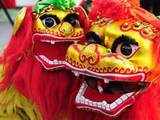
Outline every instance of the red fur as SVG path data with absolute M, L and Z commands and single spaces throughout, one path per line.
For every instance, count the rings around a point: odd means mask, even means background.
M 27 53 L 30 48 L 32 43 L 31 39 L 32 33 L 32 23 L 33 25 L 32 16 L 32 9 L 30 6 L 27 10 L 27 12 L 24 20 L 21 26 L 21 27 L 18 32 L 14 35 L 12 37 L 10 41 L 8 46 L 7 47 L 4 51 L 3 59 L 2 63 L 4 64 L 5 68 L 5 74 L 3 82 L 0 85 L 1 86 L 0 88 L 3 89 L 7 87 L 11 82 L 11 78 L 13 74 L 14 74 L 21 59 L 22 58 L 26 55 L 27 55 Z
M 44 118 L 44 120 L 49 120 L 56 119 L 57 116 L 60 112 L 65 111 L 68 101 L 67 97 L 70 91 L 71 86 L 73 82 L 72 83 L 73 78 L 72 74 L 66 70 L 54 71 L 45 71 L 45 70 L 38 61 L 31 56 L 22 60 L 16 72 L 12 78 L 13 79 L 13 83 L 20 92 L 35 103 L 39 108 Z
M 155 88 L 159 86 L 155 85 L 152 85 L 152 86 L 140 96 L 137 98 L 135 103 L 131 109 L 127 112 L 121 115 L 121 119 L 125 119 L 128 118 L 130 120 L 160 120 L 160 116 L 159 114 L 160 110 L 159 105 L 159 100 L 160 98 L 158 90 L 160 88 Z
M 76 81 L 72 73 L 66 70 L 57 71 L 51 72 L 53 71 L 45 71 L 41 65 L 35 59 L 32 55 L 32 27 L 33 23 L 32 16 L 32 8 L 28 8 L 27 13 L 19 31 L 12 38 L 9 44 L 4 53 L 3 63 L 5 67 L 5 76 L 3 81 L 0 85 L 1 89 L 9 88 L 11 84 L 15 86 L 19 91 L 29 99 L 33 101 L 38 107 L 43 116 L 43 120 L 57 120 L 60 112 L 69 112 L 68 116 L 68 120 L 105 120 L 110 119 L 103 115 L 91 112 L 82 111 L 75 108 L 74 103 L 75 97 L 80 84 L 78 80 Z M 143 95 L 138 97 L 135 103 L 129 110 L 124 112 L 119 116 L 114 119 L 121 120 L 160 120 L 159 115 L 159 84 L 153 84 Z M 135 10 L 141 11 L 140 13 L 134 12 L 134 16 L 130 9 L 129 3 L 126 8 L 125 5 L 119 6 L 121 3 L 117 0 L 114 2 L 107 0 L 98 0 L 94 2 L 94 7 L 92 7 L 92 11 L 90 13 L 90 19 L 95 20 L 97 15 L 99 15 L 102 17 L 110 17 L 116 20 L 118 19 L 122 19 L 138 16 L 137 19 L 144 19 L 148 21 L 153 24 L 157 22 L 152 19 L 147 19 L 151 17 L 144 18 L 148 15 L 143 17 L 141 13 L 145 10 L 137 9 Z M 155 39 L 155 46 L 158 46 L 159 42 L 159 37 Z M 103 15 L 98 13 L 98 10 L 103 11 Z M 158 20 L 158 25 L 156 23 L 156 27 L 160 24 Z M 158 52 L 154 52 L 157 54 L 155 56 L 159 54 Z
M 96 20 L 97 16 L 101 18 L 102 17 L 111 18 L 115 20 L 131 18 L 135 18 L 136 16 L 136 18 L 150 22 L 155 20 L 156 18 L 155 16 L 143 9 L 134 5 L 135 4 L 130 4 L 133 3 L 126 0 L 93 0 L 93 3 L 91 9 L 89 13 L 89 16 L 91 20 Z
M 157 64 L 156 68 L 152 72 L 152 76 L 154 76 L 153 82 L 152 83 L 150 87 L 142 94 L 136 97 L 135 102 L 132 106 L 118 116 L 114 118 L 110 118 L 101 114 L 84 110 L 78 110 L 75 105 L 74 107 L 72 103 L 75 103 L 75 97 L 70 99 L 70 108 L 71 108 L 69 116 L 70 116 L 70 120 L 82 120 L 80 119 L 87 120 L 160 120 L 160 101 L 160 96 L 159 92 L 160 88 L 159 82 L 160 84 L 160 66 L 159 68 L 160 60 L 160 37 L 158 33 L 154 39 L 153 38 L 154 43 L 153 48 L 153 54 L 155 59 L 157 60 Z M 151 24 L 159 31 L 160 21 L 154 16 L 150 13 L 141 8 L 138 7 L 133 4 L 127 3 L 126 3 L 122 0 L 94 0 L 89 15 L 90 20 L 94 21 L 97 19 L 97 15 L 100 18 L 110 18 L 113 20 L 129 19 L 128 18 L 141 20 L 147 22 Z M 80 86 L 80 82 L 74 86 L 72 96 L 76 96 L 79 88 Z
M 72 83 L 73 78 L 72 73 L 67 71 L 68 70 L 47 71 L 43 68 L 41 64 L 37 61 L 33 55 L 33 51 L 32 50 L 33 46 L 32 41 L 32 33 L 33 35 L 32 28 L 33 22 L 32 18 L 33 16 L 31 7 L 30 6 L 27 10 L 25 18 L 20 28 L 17 32 L 16 35 L 13 35 L 11 40 L 4 52 L 4 55 L 2 63 L 4 64 L 5 70 L 5 74 L 3 82 L 2 81 L 0 85 L 1 90 L 5 89 L 11 86 L 11 85 L 15 87 L 21 94 L 25 96 L 36 104 L 42 114 L 44 120 L 51 120 L 56 119 L 59 113 L 65 111 L 67 103 L 68 103 L 68 98 L 71 86 L 73 82 Z M 64 47 L 66 47 L 65 44 Z
M 130 4 L 125 2 L 122 2 L 122 0 L 113 0 L 115 1 L 111 0 L 93 0 L 93 4 L 89 13 L 89 16 L 91 20 L 96 20 L 98 16 L 99 17 L 101 17 L 99 18 L 103 17 L 115 19 L 123 18 L 124 19 L 129 17 L 130 15 L 131 17 L 131 13 L 128 8 L 130 7 Z M 118 15 L 117 13 L 118 10 Z

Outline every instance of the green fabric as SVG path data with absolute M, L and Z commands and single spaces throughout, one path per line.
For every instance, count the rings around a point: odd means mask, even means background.
M 42 120 L 42 119 L 39 113 L 33 104 L 28 100 L 20 94 L 12 87 L 4 91 L 0 92 L 0 120 Z
M 34 9 L 36 13 L 40 13 L 44 8 L 49 6 L 50 5 L 58 9 L 65 10 L 66 10 L 75 6 L 76 2 L 75 0 L 40 0 L 36 3 L 35 8 L 36 9 Z

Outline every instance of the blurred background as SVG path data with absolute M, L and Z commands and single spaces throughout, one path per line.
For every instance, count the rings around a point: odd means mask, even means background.
M 30 6 L 35 4 L 36 0 L 0 0 L 0 50 L 2 50 L 7 42 L 10 38 L 12 31 L 12 25 L 15 17 L 18 10 L 24 6 Z M 151 12 L 157 16 L 159 16 L 160 14 L 160 0 L 141 0 L 140 3 L 141 7 L 142 7 Z
M 12 27 L 14 19 L 17 13 L 17 11 L 18 11 L 24 6 L 30 6 L 35 4 L 36 0 L 0 0 L 0 50 L 2 50 L 2 49 L 10 38 L 12 31 Z

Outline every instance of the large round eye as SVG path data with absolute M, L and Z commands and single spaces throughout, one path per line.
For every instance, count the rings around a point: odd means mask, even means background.
M 135 53 L 138 49 L 139 47 L 137 45 L 131 44 L 127 44 L 121 43 L 123 44 L 119 44 L 116 49 L 116 54 L 117 52 L 120 56 L 121 55 L 126 58 L 131 58 L 129 57 L 133 56 L 134 53 L 135 55 Z
M 46 14 L 40 17 L 40 18 L 44 25 L 45 26 L 49 28 L 53 27 L 60 23 L 60 22 L 59 18 L 55 15 L 46 15 Z
M 114 42 L 112 46 L 111 51 L 114 53 L 116 53 L 124 57 L 125 58 L 129 58 L 134 55 L 139 48 L 138 43 L 139 42 L 134 41 L 136 40 L 129 37 L 124 35 L 123 35 L 119 37 L 114 41 Z
M 50 27 L 54 27 L 56 24 L 57 26 L 57 24 L 54 18 L 50 17 L 48 17 L 44 19 L 43 22 L 44 25 L 50 28 Z

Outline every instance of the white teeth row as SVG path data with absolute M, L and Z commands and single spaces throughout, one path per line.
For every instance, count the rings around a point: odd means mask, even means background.
M 80 75 L 78 71 L 71 71 L 73 72 L 75 76 L 79 77 L 79 75 Z
M 86 82 L 84 82 L 81 86 L 80 88 L 77 96 L 83 96 L 88 86 Z
M 45 42 L 49 43 L 53 45 L 57 42 L 67 42 L 64 40 L 65 41 L 61 40 L 58 41 L 54 40 L 41 40 L 41 42 Z M 73 41 L 75 44 L 79 42 L 75 40 L 67 40 L 69 41 Z
M 76 77 L 77 75 L 77 77 L 81 74 L 93 77 L 95 77 L 88 74 L 82 73 L 74 70 L 71 72 L 73 72 Z M 108 79 L 103 79 L 105 84 L 108 84 L 110 80 Z
M 41 40 L 41 42 L 46 42 L 51 44 L 55 44 L 55 41 L 51 40 Z
M 50 43 L 54 45 L 55 43 L 55 41 L 51 41 Z
M 130 97 L 134 94 L 134 92 L 125 94 L 123 95 L 112 103 L 110 104 L 109 105 L 106 101 L 98 102 L 94 102 L 88 99 L 83 96 L 88 86 L 86 83 L 83 83 L 76 97 L 76 103 L 83 104 L 87 105 L 88 106 L 94 107 L 108 111 L 110 111 L 114 109 L 118 106 L 124 102 Z
M 60 64 L 65 64 L 65 61 L 61 61 L 54 59 L 53 61 L 48 59 L 48 58 L 43 55 L 39 55 L 40 58 L 47 63 L 51 65 L 60 65 L 58 64 L 62 65 Z

